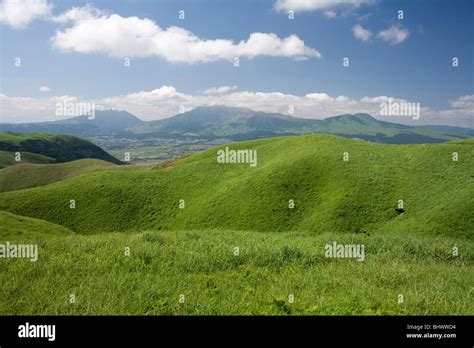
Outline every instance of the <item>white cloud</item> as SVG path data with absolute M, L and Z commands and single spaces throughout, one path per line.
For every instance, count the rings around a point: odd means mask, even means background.
M 202 91 L 202 94 L 213 94 L 211 95 L 218 94 L 224 94 L 229 92 L 229 91 L 237 89 L 237 86 L 233 85 L 235 86 L 229 86 L 213 87 Z
M 108 15 L 91 7 L 86 9 L 75 9 L 55 18 L 61 22 L 69 22 L 70 26 L 57 32 L 50 40 L 53 47 L 62 52 L 99 53 L 118 58 L 129 57 L 159 57 L 173 63 L 187 63 L 208 62 L 220 60 L 231 60 L 236 57 L 253 58 L 259 56 L 283 57 L 297 59 L 319 58 L 321 54 L 316 50 L 305 45 L 304 41 L 294 34 L 283 39 L 272 33 L 252 33 L 248 38 L 237 43 L 227 39 L 201 39 L 190 31 L 174 26 L 164 29 L 158 26 L 153 20 L 134 17 L 122 17 L 117 14 Z
M 91 5 L 88 4 L 82 7 L 74 7 L 63 13 L 57 16 L 50 17 L 50 20 L 54 22 L 59 23 L 78 22 L 88 20 L 108 14 L 108 12 L 103 10 L 98 9 Z
M 462 96 L 455 100 L 451 101 L 450 100 L 450 104 L 453 108 L 460 109 L 470 109 L 474 114 L 474 95 L 464 95 L 466 96 Z
M 409 35 L 409 31 L 398 24 L 394 25 L 392 25 L 389 29 L 382 31 L 379 32 L 378 35 L 381 39 L 385 41 L 390 43 L 392 45 L 396 45 L 401 43 L 407 39 Z
M 41 86 L 39 89 L 40 92 L 50 92 L 50 88 L 46 86 Z
M 306 94 L 306 96 L 305 97 L 310 99 L 314 101 L 321 102 L 330 102 L 334 101 L 334 98 L 331 97 L 325 93 L 309 93 L 311 94 Z M 346 96 L 345 98 L 347 98 Z
M 277 0 L 274 5 L 275 10 L 279 12 L 288 11 L 292 10 L 296 12 L 313 11 L 328 11 L 332 9 L 341 7 L 352 8 L 357 8 L 363 5 L 369 5 L 375 3 L 375 0 Z
M 227 39 L 204 39 L 185 29 L 175 26 L 164 29 L 152 20 L 146 18 L 130 17 L 123 17 L 117 14 L 112 14 L 89 5 L 81 7 L 75 7 L 55 17 L 51 13 L 52 6 L 45 0 L 5 0 L 0 6 L 0 21 L 12 27 L 19 29 L 24 28 L 35 19 L 42 18 L 62 25 L 50 39 L 51 46 L 61 52 L 98 53 L 118 58 L 131 57 L 159 57 L 173 63 L 188 63 L 209 62 L 221 60 L 231 60 L 236 57 L 253 58 L 259 56 L 284 57 L 299 60 L 305 60 L 311 58 L 320 58 L 321 54 L 316 49 L 309 47 L 295 34 L 282 39 L 273 33 L 251 33 L 247 39 L 237 42 Z
M 29 23 L 36 19 L 44 19 L 50 16 L 52 5 L 46 0 L 4 0 L 0 5 L 0 22 L 1 22 L 15 29 L 25 29 Z
M 12 122 L 16 123 L 23 122 L 52 121 L 59 119 L 55 116 L 56 104 L 66 102 L 76 102 L 81 101 L 81 99 L 73 96 L 58 96 L 38 98 L 29 97 L 9 96 L 0 93 L 0 122 Z
M 324 10 L 324 15 L 329 18 L 333 18 L 337 17 L 337 12 L 333 10 L 326 10 L 325 12 Z
M 364 28 L 359 24 L 356 24 L 352 29 L 352 31 L 354 35 L 354 37 L 364 42 L 365 42 L 369 41 L 373 34 L 372 33 L 372 32 Z
M 445 124 L 474 127 L 474 112 L 472 106 L 474 95 L 463 96 L 451 102 L 451 108 L 439 110 L 429 108 L 422 105 L 420 119 L 416 122 L 410 117 L 380 117 L 381 103 L 394 102 L 404 103 L 415 102 L 387 96 L 364 97 L 360 99 L 354 99 L 347 96 L 331 96 L 325 93 L 315 92 L 300 96 L 278 92 L 260 92 L 244 91 L 219 94 L 200 94 L 192 95 L 179 92 L 173 86 L 163 86 L 153 90 L 139 92 L 93 100 L 86 100 L 78 97 L 66 96 L 43 98 L 19 97 L 12 97 L 0 94 L 0 118 L 4 122 L 33 122 L 59 119 L 54 114 L 56 103 L 65 101 L 72 102 L 94 102 L 98 109 L 115 109 L 126 110 L 145 120 L 161 119 L 178 114 L 180 107 L 184 106 L 186 110 L 205 105 L 224 105 L 240 107 L 246 107 L 259 111 L 288 114 L 289 106 L 293 104 L 295 112 L 294 116 L 299 117 L 317 119 L 343 114 L 367 113 L 384 121 L 416 125 L 427 124 Z

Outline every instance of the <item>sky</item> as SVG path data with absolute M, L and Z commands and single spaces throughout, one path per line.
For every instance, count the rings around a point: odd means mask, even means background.
M 145 120 L 161 119 L 201 105 L 224 105 L 246 107 L 261 111 L 278 112 L 298 117 L 320 119 L 341 114 L 366 112 L 379 119 L 406 124 L 441 124 L 474 127 L 474 1 L 470 0 L 195 0 L 58 1 L 53 0 L 3 0 L 0 4 L 0 43 L 1 47 L 0 122 L 31 122 L 57 120 L 61 116 L 56 112 L 58 103 L 93 103 L 96 108 L 126 110 Z M 381 114 L 382 105 L 419 105 L 420 114 L 399 115 L 394 108 L 391 115 Z

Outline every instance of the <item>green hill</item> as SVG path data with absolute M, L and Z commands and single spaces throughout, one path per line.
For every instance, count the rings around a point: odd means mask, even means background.
M 474 181 L 472 171 L 474 164 L 474 147 L 456 144 L 410 145 L 381 145 L 326 135 L 305 135 L 307 136 L 275 138 L 231 144 L 231 149 L 256 149 L 258 154 L 258 164 L 254 169 L 247 164 L 217 164 L 216 148 L 179 160 L 171 167 L 149 171 L 126 170 L 91 173 L 46 186 L 0 194 L 0 209 L 57 223 L 80 233 L 153 229 L 166 230 L 213 229 L 272 231 L 306 231 L 316 234 L 329 232 L 340 233 L 371 233 L 408 232 L 414 234 L 468 236 L 474 223 Z M 399 200 L 403 200 L 404 212 L 397 211 Z M 295 200 L 295 209 L 288 209 L 289 199 Z M 179 209 L 179 199 L 185 199 L 185 209 Z M 459 152 L 458 162 L 452 160 L 452 152 Z M 68 202 L 75 199 L 76 209 L 70 209 Z M 343 161 L 343 152 L 349 152 L 349 161 Z
M 0 169 L 6 167 L 23 163 L 41 164 L 44 163 L 51 163 L 55 162 L 55 159 L 45 156 L 37 154 L 26 152 L 21 152 L 21 161 L 15 161 L 15 152 L 1 151 L 0 149 Z
M 100 159 L 120 165 L 120 161 L 89 141 L 72 136 L 66 135 L 59 135 L 44 133 L 36 133 L 24 134 L 4 132 L 0 132 L 0 150 L 12 152 L 28 152 L 38 154 L 52 158 L 59 162 L 66 162 L 84 158 L 91 158 Z
M 0 192 L 4 192 L 33 187 L 45 185 L 75 176 L 86 173 L 104 170 L 110 170 L 116 166 L 112 163 L 94 159 L 84 159 L 65 163 L 49 164 L 20 164 L 1 169 L 0 172 Z
M 37 219 L 20 216 L 6 212 L 0 210 L 0 221 L 2 222 L 0 225 L 0 241 L 21 242 L 31 241 L 33 239 L 41 239 L 53 237 L 72 235 L 73 232 L 64 227 L 50 223 L 49 222 Z
M 0 259 L 0 315 L 472 315 L 474 310 L 472 298 L 473 252 L 472 232 L 474 204 L 473 146 L 468 142 L 425 145 L 381 145 L 326 135 L 309 135 L 296 137 L 274 138 L 229 145 L 231 149 L 257 149 L 257 166 L 252 168 L 247 164 L 218 164 L 217 147 L 152 169 L 147 166 L 104 166 L 104 170 L 80 175 L 44 186 L 0 193 L 0 242 L 38 243 L 38 262 L 22 259 Z M 8 168 L 10 181 L 24 169 L 26 178 L 54 176 L 57 180 L 83 167 L 85 160 L 70 163 Z M 334 244 L 364 245 L 364 260 L 325 257 L 325 245 Z M 288 209 L 288 199 L 295 199 L 295 209 Z M 68 302 L 72 293 L 77 297 L 74 304 Z M 71 198 L 77 203 L 75 209 L 69 208 Z M 185 199 L 184 209 L 179 208 L 179 199 Z M 403 210 L 398 209 L 398 199 L 403 199 Z M 343 161 L 344 151 L 349 153 L 349 161 Z M 452 161 L 453 152 L 458 152 L 458 161 Z M 185 304 L 178 301 L 185 295 Z

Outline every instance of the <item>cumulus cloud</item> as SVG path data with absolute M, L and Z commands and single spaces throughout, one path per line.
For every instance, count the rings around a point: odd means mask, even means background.
M 152 120 L 165 118 L 178 114 L 181 107 L 189 110 L 199 106 L 210 105 L 223 105 L 239 107 L 246 107 L 259 111 L 288 114 L 291 105 L 294 109 L 293 116 L 306 118 L 319 119 L 342 114 L 367 113 L 383 121 L 416 125 L 427 124 L 446 124 L 473 127 L 474 115 L 472 104 L 474 100 L 474 95 L 468 95 L 460 97 L 450 103 L 451 108 L 437 110 L 421 105 L 421 116 L 419 120 L 414 120 L 410 117 L 381 116 L 381 103 L 407 103 L 412 101 L 386 96 L 365 97 L 358 99 L 351 98 L 347 96 L 333 96 L 320 92 L 309 93 L 301 96 L 276 92 L 236 91 L 218 94 L 188 94 L 180 92 L 172 86 L 163 86 L 154 90 L 138 92 L 92 100 L 85 100 L 77 97 L 63 96 L 46 98 L 14 97 L 0 95 L 1 115 L 3 122 L 27 122 L 53 120 L 58 119 L 54 115 L 56 103 L 65 101 L 72 102 L 86 102 L 95 103 L 97 109 L 115 109 L 126 110 L 145 120 Z
M 25 29 L 33 20 L 40 19 L 44 19 L 49 17 L 51 12 L 52 6 L 47 0 L 3 0 L 0 6 L 0 22 L 1 22 L 15 29 Z
M 283 39 L 272 33 L 251 33 L 248 38 L 237 43 L 227 39 L 202 39 L 191 32 L 180 27 L 174 26 L 164 29 L 152 20 L 146 18 L 130 17 L 123 17 L 117 14 L 107 14 L 90 7 L 84 8 L 75 8 L 57 17 L 55 21 L 68 23 L 69 27 L 58 30 L 50 40 L 52 47 L 62 52 L 97 53 L 119 58 L 130 57 L 159 57 L 173 63 L 188 63 L 209 62 L 221 60 L 231 60 L 236 57 L 253 58 L 259 56 L 283 57 L 297 59 L 319 58 L 321 54 L 317 50 L 307 46 L 297 35 L 291 35 Z
M 50 92 L 50 88 L 46 86 L 41 86 L 39 89 L 40 92 Z
M 372 32 L 364 28 L 359 24 L 356 24 L 352 29 L 352 30 L 354 37 L 363 42 L 368 42 L 372 36 L 373 35 Z
M 202 91 L 202 94 L 224 94 L 229 92 L 229 91 L 237 89 L 237 86 L 233 85 L 235 86 L 229 86 L 213 87 Z
M 0 21 L 16 29 L 26 28 L 31 21 L 42 18 L 62 25 L 50 39 L 51 46 L 61 52 L 96 53 L 118 58 L 133 57 L 158 57 L 172 63 L 190 63 L 209 62 L 221 60 L 232 60 L 237 57 L 242 57 L 251 59 L 259 56 L 282 57 L 303 60 L 322 57 L 319 51 L 306 45 L 296 34 L 280 38 L 276 34 L 255 32 L 250 34 L 248 38 L 237 42 L 225 38 L 209 39 L 201 38 L 190 31 L 176 26 L 162 28 L 151 19 L 134 17 L 124 17 L 98 9 L 91 5 L 80 7 L 74 7 L 63 13 L 55 16 L 51 14 L 51 5 L 45 0 L 6 0 L 0 4 Z
M 325 11 L 331 14 L 336 14 L 331 9 L 343 7 L 348 8 L 357 8 L 363 5 L 369 5 L 375 3 L 375 0 L 277 0 L 274 4 L 275 10 L 279 12 L 288 11 L 292 10 L 296 12 L 313 11 Z
M 381 39 L 391 44 L 392 45 L 396 45 L 401 43 L 407 39 L 409 35 L 409 31 L 398 24 L 392 26 L 386 30 L 382 31 L 379 32 L 378 35 Z
M 87 5 L 80 7 L 74 7 L 63 13 L 57 16 L 50 16 L 50 20 L 54 22 L 59 23 L 78 22 L 88 20 L 108 14 L 108 12 L 103 10 L 98 9 L 88 3 Z
M 55 17 L 51 13 L 51 5 L 45 0 L 5 0 L 0 6 L 0 20 L 10 26 L 19 29 L 25 28 L 30 22 L 38 18 L 44 18 L 67 27 L 60 28 L 50 40 L 52 46 L 62 52 L 99 53 L 118 58 L 131 57 L 159 57 L 173 63 L 187 63 L 208 62 L 220 60 L 231 60 L 236 57 L 253 58 L 259 56 L 286 57 L 301 60 L 312 58 L 320 58 L 321 54 L 316 49 L 309 47 L 295 34 L 282 39 L 273 33 L 251 33 L 247 39 L 236 43 L 228 39 L 206 39 L 200 38 L 188 30 L 175 26 L 164 29 L 151 19 L 134 17 L 123 17 L 117 14 L 112 14 L 89 5 L 81 7 L 75 7 Z

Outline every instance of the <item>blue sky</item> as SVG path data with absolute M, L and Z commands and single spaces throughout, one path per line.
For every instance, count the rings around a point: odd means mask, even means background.
M 180 102 L 190 108 L 203 103 L 223 103 L 285 113 L 286 105 L 293 100 L 298 111 L 295 116 L 320 118 L 351 110 L 375 113 L 381 96 L 420 103 L 426 116 L 420 122 L 471 125 L 474 88 L 474 2 L 470 0 L 378 0 L 340 0 L 327 4 L 327 0 L 312 0 L 316 4 L 304 9 L 298 8 L 305 0 L 279 0 L 281 6 L 295 9 L 295 19 L 289 20 L 287 8 L 279 10 L 277 1 L 168 0 L 164 1 L 65 1 L 27 0 L 21 4 L 37 1 L 47 5 L 30 18 L 14 19 L 15 11 L 7 11 L 8 0 L 1 4 L 1 69 L 2 119 L 10 122 L 48 119 L 48 106 L 55 97 L 94 101 L 106 107 L 124 108 L 147 120 L 171 116 Z M 276 34 L 278 41 L 295 35 L 304 48 L 289 53 L 291 47 L 270 48 L 271 54 L 261 53 L 251 58 L 244 53 L 240 57 L 239 67 L 235 68 L 226 48 L 216 48 L 220 53 L 211 56 L 195 55 L 186 61 L 170 61 L 176 56 L 165 52 L 168 46 L 146 54 L 140 53 L 140 45 L 123 39 L 109 45 L 110 39 L 103 36 L 115 34 L 105 27 L 99 27 L 83 37 L 79 31 L 54 39 L 57 32 L 66 33 L 82 24 L 59 17 L 74 8 L 84 8 L 88 3 L 87 12 L 98 10 L 85 24 L 98 25 L 94 18 L 104 18 L 104 25 L 113 25 L 110 15 L 120 15 L 124 25 L 135 15 L 140 23 L 148 18 L 163 32 L 173 25 L 188 31 L 199 40 L 230 40 L 236 45 L 254 33 Z M 227 93 L 214 96 L 205 90 L 222 86 L 233 86 Z M 364 29 L 369 37 L 366 41 L 355 37 L 353 28 L 357 25 Z M 402 36 L 400 43 L 390 36 L 384 40 L 380 33 L 391 29 Z M 124 56 L 131 57 L 131 67 L 124 67 Z M 397 10 L 404 10 L 404 20 L 397 19 Z M 460 66 L 453 68 L 452 57 L 458 57 Z M 21 67 L 14 67 L 15 57 L 21 57 Z M 349 67 L 343 67 L 343 57 L 349 57 Z M 178 18 L 179 10 L 185 10 L 185 20 Z M 266 45 L 267 37 L 256 43 L 261 47 Z M 33 108 L 26 117 L 20 109 Z M 242 52 L 252 51 L 254 46 L 249 44 Z M 88 43 L 97 39 L 96 46 L 90 48 Z M 205 51 L 213 52 L 214 46 L 209 45 Z M 40 86 L 47 87 L 48 92 L 40 92 Z M 301 97 L 314 94 L 310 101 Z M 111 45 L 124 45 L 118 50 Z M 14 106 L 23 101 L 23 108 Z M 284 94 L 280 98 L 271 92 Z M 156 36 L 156 41 L 165 36 Z M 414 123 L 407 119 L 404 123 Z

